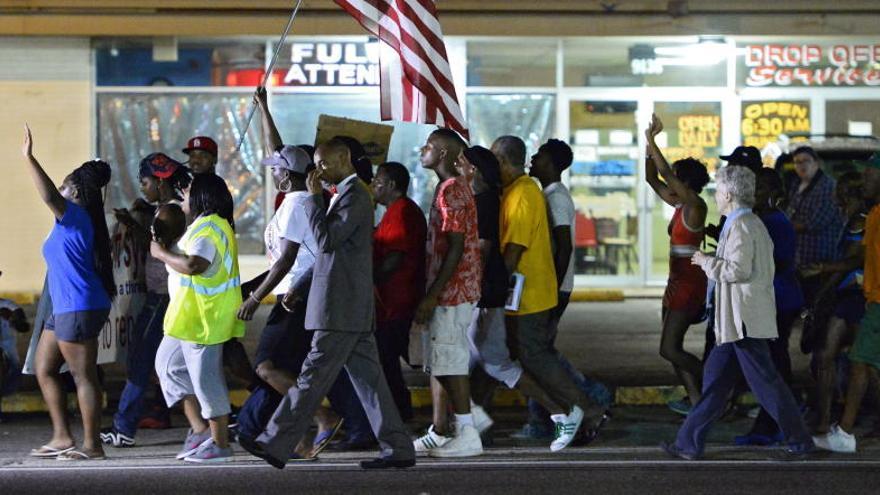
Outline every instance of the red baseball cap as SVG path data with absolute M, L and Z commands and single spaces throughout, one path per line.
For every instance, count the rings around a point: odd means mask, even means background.
M 200 150 L 208 152 L 217 158 L 218 150 L 218 145 L 212 138 L 205 136 L 196 136 L 189 140 L 186 147 L 182 151 L 187 154 L 194 150 Z

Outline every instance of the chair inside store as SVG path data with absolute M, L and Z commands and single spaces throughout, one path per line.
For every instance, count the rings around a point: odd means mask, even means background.
M 621 234 L 619 221 L 611 218 L 595 218 L 597 237 L 601 260 L 601 264 L 608 268 L 608 273 L 615 275 L 622 269 L 628 274 L 635 274 L 635 265 L 637 265 L 637 255 L 635 249 L 637 238 L 638 224 L 635 216 L 627 214 L 624 221 L 625 232 Z
M 595 219 L 578 210 L 575 216 L 575 240 L 574 244 L 575 258 L 575 273 L 599 273 L 599 246 Z

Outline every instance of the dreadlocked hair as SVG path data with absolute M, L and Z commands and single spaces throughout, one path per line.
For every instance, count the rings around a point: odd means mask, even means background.
M 113 276 L 110 238 L 105 216 L 102 190 L 109 182 L 111 175 L 110 165 L 106 162 L 96 159 L 83 164 L 71 174 L 71 179 L 79 194 L 84 208 L 89 215 L 93 228 L 93 252 L 95 268 L 107 293 L 112 300 L 116 294 L 116 288 Z

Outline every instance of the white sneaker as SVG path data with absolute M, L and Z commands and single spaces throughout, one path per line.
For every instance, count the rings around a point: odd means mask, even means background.
M 434 427 L 432 424 L 428 429 L 426 434 L 416 439 L 413 443 L 416 453 L 420 454 L 426 453 L 434 449 L 442 447 L 452 440 L 452 437 L 448 437 L 434 433 Z
M 555 438 L 551 444 L 550 448 L 552 452 L 556 452 L 565 448 L 573 441 L 579 430 L 584 417 L 584 412 L 579 406 L 574 406 L 570 414 L 566 415 L 560 414 L 552 415 L 551 418 L 554 422 L 556 427 Z
M 854 435 L 846 432 L 836 424 L 831 427 L 830 431 L 826 434 L 812 437 L 815 446 L 822 449 L 840 453 L 856 453 L 856 440 Z
M 472 403 L 470 408 L 474 419 L 475 427 L 480 434 L 483 433 L 493 426 L 494 422 L 487 412 L 482 407 Z
M 483 452 L 482 444 L 479 433 L 475 427 L 470 425 L 464 425 L 457 428 L 455 437 L 441 447 L 430 450 L 427 455 L 434 457 L 467 457 L 481 455 Z

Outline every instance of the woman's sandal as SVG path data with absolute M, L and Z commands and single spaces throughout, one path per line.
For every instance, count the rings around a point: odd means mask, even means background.
M 315 457 L 325 449 L 341 428 L 344 421 L 344 419 L 340 418 L 331 429 L 325 431 L 316 437 L 310 457 Z
M 75 446 L 71 446 L 66 448 L 62 448 L 60 449 L 52 447 L 48 445 L 44 445 L 39 448 L 31 450 L 29 456 L 37 458 L 54 458 L 61 454 L 65 454 L 75 449 Z
M 99 456 L 90 456 L 84 452 L 72 449 L 58 455 L 56 458 L 61 461 L 81 461 L 96 460 L 100 460 L 107 459 L 103 453 Z

